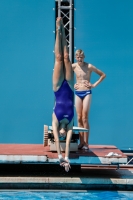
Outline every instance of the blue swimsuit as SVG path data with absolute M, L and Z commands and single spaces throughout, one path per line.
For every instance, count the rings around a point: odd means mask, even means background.
M 75 89 L 75 94 L 83 100 L 85 96 L 90 95 L 88 94 L 92 94 L 92 91 L 91 90 L 83 91 L 76 91 Z
M 54 110 L 54 112 L 59 122 L 63 119 L 65 118 L 68 119 L 69 123 L 70 123 L 73 118 L 74 114 L 74 93 L 68 84 L 66 80 L 65 79 L 62 83 L 62 84 L 58 91 L 54 92 L 56 100 L 56 104 Z

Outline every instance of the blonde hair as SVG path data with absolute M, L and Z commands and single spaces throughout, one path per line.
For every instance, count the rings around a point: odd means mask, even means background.
M 80 49 L 76 50 L 75 55 L 75 56 L 79 55 L 79 54 L 84 56 L 85 57 L 83 50 Z

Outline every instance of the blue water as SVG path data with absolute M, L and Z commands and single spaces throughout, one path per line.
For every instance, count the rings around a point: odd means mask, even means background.
M 82 192 L 84 191 L 79 192 L 63 191 L 54 191 L 50 192 L 44 191 L 0 191 L 0 200 L 30 200 L 28 199 L 37 200 L 72 200 L 70 199 L 77 200 L 133 200 L 133 192 L 127 192 L 109 191 L 88 191 Z

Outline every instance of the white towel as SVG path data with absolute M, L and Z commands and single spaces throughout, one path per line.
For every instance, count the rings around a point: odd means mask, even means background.
M 106 155 L 104 155 L 108 157 L 115 156 L 122 156 L 119 154 L 114 152 L 110 152 Z

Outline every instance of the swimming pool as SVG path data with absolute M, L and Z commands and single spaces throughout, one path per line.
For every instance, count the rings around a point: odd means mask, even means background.
M 45 199 L 54 200 L 62 200 L 60 199 L 68 200 L 72 200 L 70 199 L 77 200 L 105 200 L 132 200 L 133 198 L 133 192 L 127 192 L 121 191 L 123 192 L 115 191 L 80 191 L 82 192 L 76 191 L 37 191 L 27 191 L 29 190 L 23 191 L 2 191 L 4 190 L 0 191 L 0 200 L 30 200 L 28 199 L 37 200 L 47 200 Z

